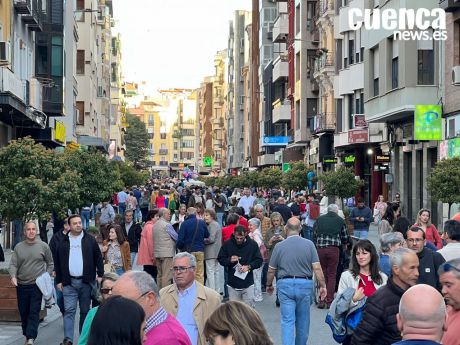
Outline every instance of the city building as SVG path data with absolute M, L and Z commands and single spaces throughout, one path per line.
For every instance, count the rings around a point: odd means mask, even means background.
M 212 147 L 213 155 L 212 168 L 217 173 L 226 169 L 226 163 L 227 157 L 226 153 L 227 131 L 227 127 L 225 122 L 226 104 L 225 96 L 227 93 L 226 70 L 228 65 L 227 60 L 227 50 L 225 49 L 216 53 L 214 60 L 215 75 L 213 77 L 212 98 L 213 104 L 212 108 L 213 112 L 212 117 Z
M 111 51 L 111 62 L 110 85 L 111 108 L 110 111 L 110 134 L 109 157 L 111 159 L 123 159 L 125 147 L 123 135 L 123 130 L 126 129 L 126 119 L 124 99 L 122 84 L 122 72 L 121 37 L 119 33 L 112 36 Z

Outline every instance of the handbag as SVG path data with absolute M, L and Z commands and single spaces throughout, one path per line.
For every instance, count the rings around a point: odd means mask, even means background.
M 198 218 L 196 221 L 196 226 L 191 243 L 186 245 L 184 251 L 190 253 L 192 253 L 192 250 L 193 246 L 197 233 L 199 222 Z
M 267 262 L 268 262 L 268 251 L 264 243 L 262 243 L 259 248 L 260 252 L 261 255 L 264 263 Z

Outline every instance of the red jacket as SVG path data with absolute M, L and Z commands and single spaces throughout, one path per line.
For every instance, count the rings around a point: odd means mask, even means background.
M 234 229 L 236 226 L 236 224 L 231 224 L 227 226 L 222 228 L 222 243 L 223 243 L 230 239 L 232 234 L 233 234 L 234 230 Z

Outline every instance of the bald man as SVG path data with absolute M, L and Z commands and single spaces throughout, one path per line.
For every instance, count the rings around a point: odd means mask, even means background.
M 446 307 L 442 295 L 434 288 L 425 284 L 419 284 L 408 289 L 403 295 L 400 301 L 399 308 L 399 312 L 397 315 L 397 325 L 402 335 L 402 340 L 392 345 L 415 345 L 419 344 L 430 345 L 439 345 L 446 329 L 447 318 Z

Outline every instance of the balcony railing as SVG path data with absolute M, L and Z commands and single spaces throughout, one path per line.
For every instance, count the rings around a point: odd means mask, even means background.
M 159 164 L 161 166 L 168 166 L 168 161 L 160 161 Z
M 315 60 L 315 73 L 320 73 L 326 68 L 332 68 L 332 70 L 333 70 L 335 59 L 334 54 L 331 52 L 326 52 L 328 53 L 324 53 Z
M 162 155 L 167 155 L 168 153 L 168 149 L 159 149 L 159 154 Z
M 21 18 L 24 24 L 28 25 L 28 28 L 33 31 L 42 31 L 42 19 L 43 15 L 42 4 L 42 0 L 15 0 L 14 3 L 16 11 L 21 15 Z
M 324 113 L 314 116 L 314 128 L 313 128 L 315 133 L 328 132 L 334 132 L 336 129 L 336 114 L 331 112 L 329 113 Z
M 281 13 L 275 21 L 273 25 L 273 42 L 279 43 L 284 42 L 287 40 L 288 35 L 289 31 L 288 14 L 284 13 Z
M 334 5 L 334 0 L 321 0 L 320 3 L 320 11 L 321 15 L 327 14 L 325 13 L 329 11 L 334 11 L 335 6 Z
M 460 8 L 460 1 L 456 0 L 440 0 L 439 3 L 439 7 L 447 12 L 455 12 L 459 10 Z

